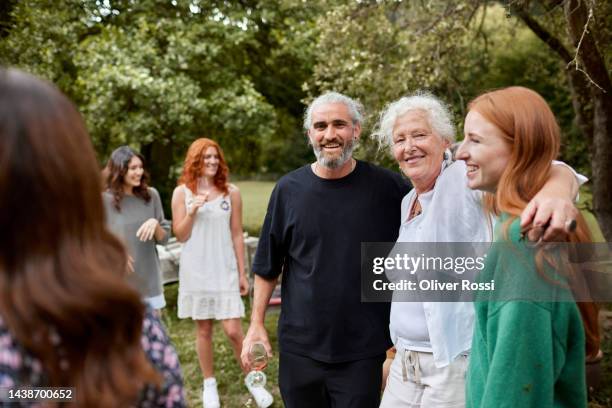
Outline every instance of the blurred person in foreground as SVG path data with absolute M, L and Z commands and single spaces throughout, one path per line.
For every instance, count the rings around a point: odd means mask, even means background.
M 125 282 L 128 260 L 125 247 L 106 229 L 97 161 L 82 118 L 72 103 L 51 84 L 15 69 L 0 69 L 0 221 L 7 238 L 0 245 L 0 387 L 74 387 L 76 406 L 117 407 L 181 407 L 185 406 L 181 373 L 177 355 L 160 323 L 143 303 L 138 293 Z

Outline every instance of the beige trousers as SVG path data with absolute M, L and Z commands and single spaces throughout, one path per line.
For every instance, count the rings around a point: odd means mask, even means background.
M 380 407 L 389 408 L 465 408 L 465 382 L 468 360 L 468 356 L 460 356 L 448 366 L 440 368 L 435 367 L 432 353 L 421 352 L 399 349 L 392 363 Z

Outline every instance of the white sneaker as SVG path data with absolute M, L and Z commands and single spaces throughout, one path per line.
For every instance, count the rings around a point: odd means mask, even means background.
M 273 404 L 273 396 L 266 390 L 264 386 L 253 386 L 249 385 L 247 381 L 244 382 L 246 386 L 253 398 L 258 408 L 266 408 Z
M 220 408 L 220 402 L 218 393 L 217 389 L 217 385 L 216 381 L 214 377 L 211 377 L 204 380 L 203 387 L 202 399 L 204 408 Z

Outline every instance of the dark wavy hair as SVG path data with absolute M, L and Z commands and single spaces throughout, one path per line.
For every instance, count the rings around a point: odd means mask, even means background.
M 113 205 L 117 211 L 121 212 L 121 201 L 125 195 L 123 187 L 124 185 L 124 178 L 128 170 L 129 164 L 133 157 L 139 157 L 144 167 L 144 157 L 139 153 L 135 151 L 128 146 L 121 146 L 113 151 L 107 164 L 106 169 L 106 188 L 113 196 Z M 140 185 L 133 188 L 133 194 L 148 203 L 152 199 L 148 189 L 148 183 L 149 177 L 147 172 L 145 171 L 142 176 Z
M 148 360 L 141 345 L 142 326 L 145 310 L 139 294 L 125 282 L 127 253 L 119 240 L 106 229 L 100 180 L 96 159 L 83 119 L 68 98 L 50 84 L 18 70 L 0 68 L 0 203 L 0 224 L 3 228 L 3 238 L 0 244 L 0 313 L 10 332 L 22 347 L 41 362 L 47 387 L 75 387 L 78 406 L 116 407 L 133 406 L 145 384 L 159 384 L 161 379 Z
M 183 170 L 178 182 L 179 185 L 184 184 L 195 194 L 197 194 L 197 180 L 202 174 L 204 166 L 203 156 L 205 152 L 209 147 L 213 147 L 217 150 L 219 157 L 219 163 L 217 171 L 213 179 L 215 186 L 224 194 L 228 194 L 228 184 L 229 170 L 222 150 L 218 143 L 211 139 L 205 138 L 198 138 L 190 146 L 184 161 Z

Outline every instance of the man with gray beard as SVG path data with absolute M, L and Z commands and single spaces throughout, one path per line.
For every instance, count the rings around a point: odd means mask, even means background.
M 409 192 L 409 185 L 400 175 L 353 158 L 352 153 L 360 137 L 363 117 L 361 104 L 347 96 L 334 92 L 317 97 L 306 110 L 304 125 L 317 160 L 280 178 L 271 196 L 253 266 L 255 275 L 254 298 L 250 327 L 243 343 L 242 362 L 248 368 L 248 350 L 253 343 L 262 341 L 271 356 L 271 349 L 264 323 L 265 311 L 279 275 L 283 272 L 281 313 L 278 325 L 280 359 L 279 384 L 285 406 L 289 408 L 302 407 L 378 407 L 381 387 L 381 367 L 391 343 L 388 331 L 390 305 L 379 303 L 361 303 L 360 298 L 360 242 L 392 242 L 396 240 L 400 222 L 401 199 Z

